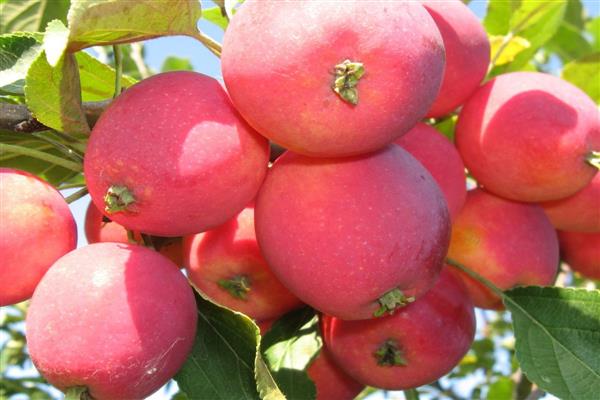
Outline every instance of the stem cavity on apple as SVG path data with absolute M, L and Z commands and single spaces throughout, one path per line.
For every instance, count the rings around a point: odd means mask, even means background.
M 414 296 L 408 297 L 404 295 L 402 291 L 398 288 L 394 288 L 383 295 L 378 299 L 380 306 L 374 313 L 374 317 L 380 317 L 389 312 L 391 315 L 398 308 L 404 307 L 415 300 Z
M 123 211 L 128 211 L 132 212 L 134 211 L 131 206 L 135 205 L 135 198 L 130 190 L 126 186 L 118 185 L 111 185 L 107 191 L 105 197 L 104 195 L 105 211 L 110 214 L 111 214 Z
M 406 360 L 403 355 L 402 351 L 399 346 L 396 340 L 389 338 L 376 350 L 373 354 L 376 359 L 379 366 L 406 366 L 407 364 Z
M 246 276 L 242 275 L 238 275 L 230 279 L 222 279 L 217 282 L 219 286 L 228 292 L 234 297 L 243 300 L 247 300 L 247 294 L 250 290 L 251 286 L 250 281 Z
M 354 62 L 347 59 L 345 61 L 335 66 L 335 79 L 332 88 L 343 100 L 353 105 L 358 105 L 358 91 L 356 87 L 358 82 L 365 72 L 364 65 L 359 62 Z
M 591 165 L 597 169 L 600 170 L 600 151 L 593 151 L 586 157 L 586 161 Z

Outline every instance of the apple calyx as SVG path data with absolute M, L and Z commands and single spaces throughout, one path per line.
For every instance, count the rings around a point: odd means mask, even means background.
M 247 276 L 242 275 L 238 275 L 228 279 L 222 279 L 217 282 L 219 286 L 225 290 L 234 297 L 243 300 L 247 300 L 247 294 L 251 288 L 250 281 Z
M 92 400 L 92 398 L 89 394 L 87 387 L 83 386 L 76 386 L 74 387 L 68 388 L 65 393 L 65 400 Z
M 343 100 L 353 105 L 358 105 L 358 91 L 356 86 L 363 75 L 364 75 L 365 71 L 363 63 L 351 61 L 347 59 L 345 61 L 335 66 L 335 79 L 332 88 Z
M 105 207 L 105 211 L 110 214 L 123 211 L 133 211 L 131 207 L 136 201 L 132 193 L 126 186 L 118 185 L 111 185 L 108 189 L 104 198 Z
M 407 305 L 415 300 L 413 296 L 407 297 L 399 288 L 395 288 L 382 295 L 378 300 L 380 307 L 373 313 L 374 317 L 380 317 L 387 313 L 393 314 L 396 309 L 403 307 Z
M 372 354 L 376 358 L 378 366 L 406 366 L 407 362 L 403 355 L 403 353 L 398 344 L 396 340 L 389 338 Z
M 597 169 L 600 170 L 600 151 L 591 151 L 586 158 L 587 163 L 588 163 Z

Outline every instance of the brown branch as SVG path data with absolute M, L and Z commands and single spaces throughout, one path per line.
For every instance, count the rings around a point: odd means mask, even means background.
M 28 133 L 51 129 L 35 119 L 25 105 L 21 105 L 5 103 L 0 103 L 0 130 L 6 130 L 21 133 Z M 93 127 L 99 117 L 104 111 L 113 99 L 103 101 L 83 103 L 83 109 L 89 125 Z

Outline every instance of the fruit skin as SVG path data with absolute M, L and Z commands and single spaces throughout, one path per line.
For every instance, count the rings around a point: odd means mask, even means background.
M 184 262 L 190 281 L 200 290 L 213 300 L 234 310 L 239 311 L 259 321 L 276 318 L 303 304 L 281 284 L 270 269 L 260 251 L 256 238 L 254 226 L 254 205 L 251 205 L 223 225 L 204 233 L 184 237 Z M 249 290 L 242 295 L 244 299 L 237 297 L 221 286 L 219 281 L 235 279 L 242 276 Z
M 515 72 L 498 76 L 477 90 L 464 106 L 459 116 L 456 128 L 456 144 L 466 166 L 481 185 L 494 194 L 513 200 L 532 202 L 550 201 L 567 197 L 582 189 L 592 180 L 597 170 L 586 161 L 586 157 L 600 146 L 600 140 L 593 138 L 599 116 L 598 111 L 592 100 L 579 89 L 567 82 L 551 75 L 534 72 Z
M 30 298 L 43 275 L 58 258 L 75 248 L 77 243 L 77 231 L 75 222 L 67 203 L 59 192 L 46 182 L 27 172 L 8 168 L 0 168 L 0 218 L 1 222 L 0 243 L 0 300 L 0 306 L 15 304 Z
M 318 355 L 310 364 L 307 369 L 307 373 L 309 377 L 314 383 L 316 387 L 316 400 L 352 400 L 364 389 L 364 385 L 358 382 L 349 376 L 337 366 L 326 348 L 322 347 Z
M 540 203 L 555 228 L 559 230 L 582 232 L 600 232 L 600 174 L 597 174 L 588 185 L 573 195 L 567 198 L 550 202 Z
M 111 220 L 100 212 L 92 201 L 88 206 L 85 217 L 85 232 L 88 243 L 107 242 L 130 243 L 127 234 L 127 230 L 121 225 Z M 183 242 L 181 237 L 166 238 L 153 236 L 151 239 L 153 244 L 157 251 L 171 260 L 179 267 L 183 267 Z M 133 240 L 141 244 L 143 240 L 140 232 L 133 232 Z
M 51 384 L 62 390 L 75 386 L 86 386 L 93 399 L 141 399 L 156 391 L 179 370 L 191 349 L 195 337 L 197 313 L 194 295 L 185 278 L 172 262 L 155 252 L 140 246 L 112 243 L 97 243 L 76 250 L 59 259 L 42 279 L 32 299 L 26 320 L 28 345 L 32 360 L 39 371 Z
M 441 36 L 433 20 L 418 2 L 406 1 L 390 3 L 374 2 L 367 7 L 360 1 L 326 2 L 314 0 L 301 2 L 261 1 L 245 1 L 225 33 L 221 60 L 223 77 L 232 101 L 243 116 L 256 130 L 273 141 L 297 153 L 318 157 L 349 156 L 373 151 L 383 147 L 405 133 L 424 117 L 439 90 L 444 68 L 444 50 Z M 335 67 L 346 60 L 364 63 L 365 74 L 357 82 L 358 104 L 352 106 L 331 89 L 336 78 Z
M 447 248 L 450 227 L 447 206 L 440 189 L 425 168 L 407 152 L 397 145 L 391 145 L 370 155 L 339 159 L 315 159 L 288 152 L 278 158 L 270 170 L 256 200 L 255 219 L 257 238 L 264 257 L 280 281 L 301 300 L 324 313 L 346 319 L 371 319 L 380 307 L 378 298 L 397 287 L 407 297 L 418 297 L 431 287 L 441 268 Z
M 444 268 L 436 285 L 421 298 L 390 316 L 366 321 L 346 321 L 328 316 L 323 317 L 323 337 L 325 345 L 337 364 L 349 375 L 363 384 L 385 389 L 398 390 L 417 387 L 434 381 L 451 371 L 467 352 L 474 338 L 475 322 L 473 305 L 463 284 Z M 379 365 L 375 354 L 386 341 L 391 340 L 395 342 L 405 365 Z
M 180 236 L 199 232 L 220 225 L 245 207 L 255 195 L 266 173 L 269 154 L 267 141 L 250 128 L 236 112 L 218 81 L 198 73 L 182 71 L 159 74 L 144 80 L 128 89 L 114 101 L 102 115 L 92 131 L 84 162 L 84 169 L 89 190 L 95 205 L 101 210 L 105 209 L 104 196 L 112 185 L 124 185 L 132 191 L 136 202 L 126 210 L 105 214 L 111 219 L 129 229 L 159 236 Z
M 441 87 L 438 95 L 428 113 L 427 117 L 438 117 L 448 114 L 466 101 L 472 93 L 476 90 L 486 74 L 490 60 L 490 44 L 486 33 L 477 16 L 464 4 L 459 0 L 449 1 L 421 0 L 421 2 L 434 20 L 443 40 L 446 56 L 446 66 Z
M 406 150 L 424 166 L 433 177 L 443 193 L 448 204 L 451 219 L 454 220 L 462 208 L 465 202 L 467 190 L 464 164 L 458 152 L 451 142 L 434 128 L 419 122 L 414 128 L 395 142 Z
M 586 277 L 591 279 L 600 280 L 600 233 L 586 233 L 562 231 L 558 231 L 558 236 L 560 244 L 561 254 L 564 261 L 574 270 Z
M 550 222 L 539 205 L 511 201 L 500 198 L 481 189 L 475 189 L 468 192 L 466 203 L 452 227 L 452 236 L 448 254 L 449 258 L 460 263 L 489 280 L 503 291 L 519 285 L 551 285 L 555 279 L 559 263 L 558 242 L 555 231 Z M 480 283 L 461 272 L 457 272 L 469 290 L 475 306 L 490 309 L 503 309 L 501 299 Z

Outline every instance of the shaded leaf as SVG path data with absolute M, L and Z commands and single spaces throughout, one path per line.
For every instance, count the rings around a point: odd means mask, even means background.
M 193 35 L 197 33 L 197 22 L 201 15 L 200 3 L 196 0 L 138 0 L 134 1 L 124 0 L 73 0 L 68 15 L 70 33 L 69 42 L 69 51 L 75 51 L 91 46 L 124 43 L 144 40 L 167 35 Z
M 196 298 L 198 306 L 198 322 L 195 342 L 192 350 L 185 363 L 175 377 L 181 391 L 185 392 L 188 398 L 196 400 L 214 400 L 259 399 L 255 379 L 255 361 L 258 347 L 260 343 L 259 329 L 249 318 L 244 315 L 219 306 L 203 298 L 196 292 Z
M 262 349 L 266 363 L 269 367 L 278 386 L 288 399 L 316 399 L 316 389 L 306 372 L 306 368 L 310 361 L 317 355 L 321 345 L 318 335 L 317 319 L 314 310 L 307 307 L 293 311 L 276 321 L 263 339 Z
M 593 40 L 592 43 L 593 49 L 600 52 L 600 15 L 586 24 L 586 29 L 587 33 L 591 36 Z
M 73 54 L 65 54 L 55 67 L 50 67 L 43 51 L 32 64 L 29 69 L 26 79 L 25 93 L 27 105 L 33 116 L 43 124 L 56 130 L 70 134 L 88 134 L 90 130 L 81 105 L 81 90 L 77 63 Z
M 56 187 L 63 183 L 83 183 L 83 175 L 51 162 L 8 152 L 3 152 L 0 156 L 0 167 L 24 170 L 40 177 Z M 48 142 L 41 139 L 31 134 L 0 131 L 0 143 L 21 146 L 44 152 L 62 158 L 66 158 L 65 154 Z M 36 135 L 52 137 L 51 132 L 36 132 Z M 69 160 L 74 162 L 76 160 Z
M 115 73 L 114 68 L 102 63 L 92 56 L 84 52 L 77 52 L 75 55 L 79 69 L 79 71 L 83 101 L 99 101 L 112 98 L 114 93 Z M 122 75 L 122 86 L 126 88 L 136 83 L 136 80 L 126 75 Z
M 19 33 L 0 35 L 0 91 L 7 93 L 21 95 L 23 94 L 23 87 L 25 78 L 30 65 L 37 57 L 42 50 L 41 43 L 42 36 L 39 34 Z
M 458 119 L 458 115 L 453 115 L 436 122 L 433 127 L 449 139 L 450 141 L 454 142 L 455 131 L 455 127 Z
M 60 20 L 66 24 L 66 17 L 70 2 L 67 0 L 5 0 L 2 4 L 2 8 L 0 14 L 0 33 L 24 31 L 29 32 L 42 32 L 49 22 L 55 19 Z
M 577 86 L 585 92 L 598 104 L 600 104 L 600 53 L 595 53 L 566 64 L 562 72 L 562 78 Z
M 523 371 L 529 379 L 543 390 L 547 391 L 562 399 L 592 399 L 600 392 L 600 316 L 600 290 L 590 291 L 582 289 L 566 289 L 555 287 L 526 287 L 507 291 L 504 300 L 506 306 L 512 313 L 516 342 L 516 355 Z

